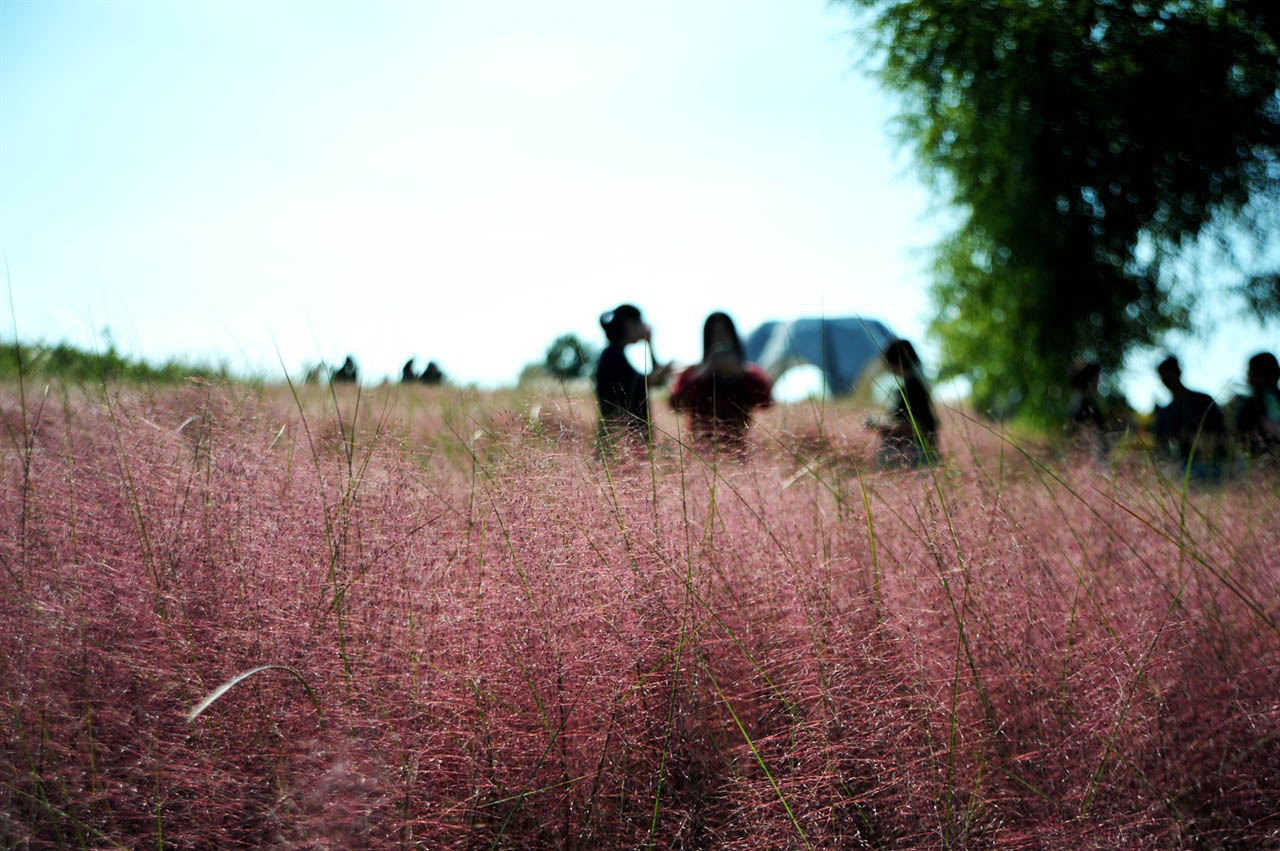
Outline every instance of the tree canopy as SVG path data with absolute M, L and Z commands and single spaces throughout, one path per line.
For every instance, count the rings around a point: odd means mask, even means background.
M 109 340 L 105 351 L 91 352 L 64 342 L 53 344 L 40 343 L 24 344 L 15 341 L 0 347 L 0 379 L 11 380 L 26 376 L 38 376 L 43 379 L 53 378 L 73 382 L 126 381 L 144 383 L 178 383 L 193 377 L 227 379 L 230 374 L 226 365 L 214 366 L 189 363 L 172 359 L 156 365 L 122 355 Z
M 548 347 L 543 365 L 547 373 L 562 381 L 584 377 L 589 373 L 597 354 L 590 345 L 581 340 L 576 334 L 566 333 L 556 338 Z
M 1070 362 L 1086 357 L 1114 370 L 1133 346 L 1157 343 L 1164 331 L 1188 325 L 1188 289 L 1172 285 L 1168 260 L 1205 232 L 1225 222 L 1241 223 L 1276 199 L 1280 178 L 1280 5 L 1270 0 L 1196 0 L 1133 2 L 1122 0 L 845 0 L 869 12 L 880 78 L 902 98 L 901 131 L 927 173 L 961 214 L 957 226 L 936 250 L 933 329 L 941 343 L 944 375 L 967 374 L 977 403 L 987 408 L 1022 399 L 1032 414 L 1048 418 L 1060 407 Z M 1269 278 L 1258 277 L 1250 294 L 1254 306 L 1280 306 Z

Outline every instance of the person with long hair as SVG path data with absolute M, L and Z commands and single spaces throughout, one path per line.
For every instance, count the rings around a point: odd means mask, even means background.
M 895 380 L 893 400 L 887 419 L 875 425 L 882 436 L 876 457 L 877 466 L 884 468 L 915 468 L 933 463 L 938 457 L 937 436 L 938 424 L 929 389 L 923 377 L 920 359 L 911 343 L 903 339 L 897 339 L 886 347 L 882 355 Z
M 625 348 L 634 343 L 651 341 L 652 333 L 636 306 L 623 304 L 601 315 L 600 322 L 608 343 L 599 358 L 595 374 L 595 387 L 601 415 L 600 434 L 602 448 L 609 449 L 620 441 L 631 440 L 647 443 L 651 438 L 648 388 L 664 384 L 671 370 L 670 364 L 659 365 L 655 360 L 647 374 L 637 371 L 626 359 Z M 652 357 L 651 348 L 646 357 Z
M 772 382 L 764 371 L 746 360 L 744 348 L 733 321 L 725 312 L 714 312 L 706 318 L 703 331 L 703 359 L 684 370 L 677 379 L 670 400 L 674 410 L 689 413 L 690 430 L 697 442 L 713 442 L 723 446 L 740 448 L 752 418 L 752 411 L 772 404 Z

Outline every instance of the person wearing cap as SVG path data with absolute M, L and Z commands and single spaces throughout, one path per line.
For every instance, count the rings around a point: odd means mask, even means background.
M 772 382 L 764 371 L 746 360 L 745 351 L 732 319 L 724 312 L 714 312 L 704 322 L 704 354 L 701 362 L 685 369 L 676 380 L 670 400 L 674 410 L 688 412 L 693 439 L 701 444 L 734 450 L 744 449 L 744 436 L 751 422 L 751 410 L 772 404 Z
M 623 439 L 647 443 L 651 438 L 648 387 L 663 384 L 672 370 L 670 364 L 661 365 L 654 361 L 652 370 L 646 374 L 635 370 L 625 356 L 625 348 L 634 343 L 651 341 L 652 331 L 644 321 L 638 308 L 630 304 L 623 304 L 601 315 L 600 323 L 608 342 L 598 361 L 595 376 L 595 388 L 600 410 L 600 438 L 603 447 L 610 448 Z
M 1157 373 L 1172 397 L 1169 404 L 1157 408 L 1154 429 L 1158 449 L 1172 455 L 1185 465 L 1189 465 L 1189 472 L 1197 478 L 1203 478 L 1219 474 L 1225 443 L 1225 420 L 1219 407 L 1210 395 L 1188 388 L 1182 383 L 1180 363 L 1176 357 L 1168 356 L 1157 367 Z

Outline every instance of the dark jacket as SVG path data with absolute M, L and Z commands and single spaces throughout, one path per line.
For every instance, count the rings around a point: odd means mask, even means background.
M 890 425 L 884 432 L 877 455 L 877 465 L 884 467 L 916 467 L 933 462 L 938 456 L 937 435 L 938 424 L 928 388 L 920 377 L 912 372 L 899 379 L 900 385 L 894 392 L 896 402 L 890 413 Z
M 1222 453 L 1225 430 L 1225 420 L 1220 409 L 1212 397 L 1204 393 L 1188 389 L 1175 396 L 1169 404 L 1157 409 L 1154 427 L 1155 434 L 1163 449 L 1176 452 L 1177 457 L 1187 461 L 1193 455 L 1205 460 L 1215 459 Z
M 1280 392 L 1269 387 L 1260 394 L 1256 393 L 1244 398 L 1239 405 L 1235 422 L 1236 432 L 1252 452 L 1271 453 L 1280 452 Z
M 610 343 L 600 355 L 595 376 L 595 387 L 601 415 L 601 434 L 611 439 L 618 435 L 630 435 L 647 441 L 650 435 L 649 426 L 649 407 L 645 376 L 634 369 L 626 359 L 623 346 Z

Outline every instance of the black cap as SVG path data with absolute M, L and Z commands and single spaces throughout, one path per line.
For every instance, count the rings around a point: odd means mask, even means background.
M 602 314 L 599 320 L 607 338 L 611 341 L 618 339 L 626 323 L 630 321 L 642 321 L 642 316 L 640 310 L 632 304 L 624 303 L 613 309 Z

